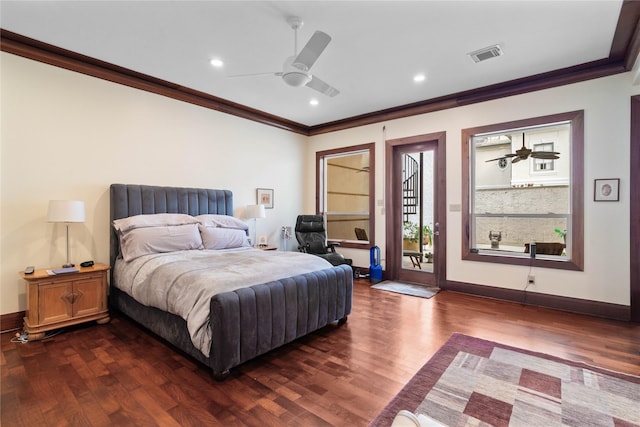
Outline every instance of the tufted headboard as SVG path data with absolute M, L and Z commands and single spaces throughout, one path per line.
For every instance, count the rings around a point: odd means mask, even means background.
M 233 196 L 231 191 L 225 190 L 138 185 L 120 184 L 111 184 L 110 190 L 110 264 L 113 268 L 119 249 L 118 237 L 111 224 L 113 220 L 141 214 L 170 213 L 181 213 L 195 216 L 203 214 L 214 214 L 233 215 Z

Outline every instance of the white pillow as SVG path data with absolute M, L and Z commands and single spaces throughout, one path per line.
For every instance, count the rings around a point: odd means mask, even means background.
M 199 228 L 202 237 L 202 241 L 205 249 L 227 249 L 243 247 L 249 247 L 250 245 L 245 231 L 236 229 L 212 227 L 206 227 L 200 224 Z
M 169 226 L 192 224 L 196 224 L 198 223 L 197 219 L 192 216 L 185 214 L 176 214 L 164 213 L 160 214 L 146 214 L 133 216 L 112 221 L 116 231 L 124 232 L 132 229 L 148 227 Z
M 243 221 L 232 216 L 215 214 L 207 214 L 205 215 L 199 215 L 195 217 L 203 226 L 208 227 L 216 227 L 234 229 L 245 230 L 249 229 L 248 225 Z
M 201 235 L 200 235 L 197 224 L 179 225 L 155 227 L 149 227 L 135 228 L 121 233 L 120 238 L 120 245 L 121 251 L 124 261 L 128 262 L 141 256 L 151 254 L 203 248 Z

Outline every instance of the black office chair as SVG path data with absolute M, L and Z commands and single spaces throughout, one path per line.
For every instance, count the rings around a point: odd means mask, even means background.
M 325 259 L 335 266 L 343 264 L 352 265 L 352 259 L 345 259 L 343 255 L 335 251 L 335 246 L 339 246 L 338 242 L 327 245 L 327 241 L 323 215 L 299 215 L 296 222 L 295 231 L 296 238 L 299 244 L 298 249 L 299 251 L 319 256 Z

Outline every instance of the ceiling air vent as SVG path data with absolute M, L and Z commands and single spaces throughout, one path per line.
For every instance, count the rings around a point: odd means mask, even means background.
M 468 54 L 476 63 L 492 58 L 503 55 L 503 52 L 499 45 L 494 45 L 492 46 L 486 47 L 475 51 Z

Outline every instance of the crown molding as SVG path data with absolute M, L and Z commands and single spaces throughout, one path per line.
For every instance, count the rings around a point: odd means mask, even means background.
M 198 91 L 105 62 L 20 35 L 0 28 L 0 50 L 30 59 L 186 102 L 299 134 L 310 136 L 458 107 L 608 76 L 631 70 L 640 52 L 640 1 L 625 0 L 622 4 L 618 22 L 613 39 L 609 57 L 604 59 L 453 94 L 312 126 L 302 124 Z
M 101 79 L 153 93 L 232 115 L 303 135 L 308 135 L 308 128 L 301 124 L 201 92 L 103 61 L 33 39 L 0 28 L 0 50 L 9 53 Z

